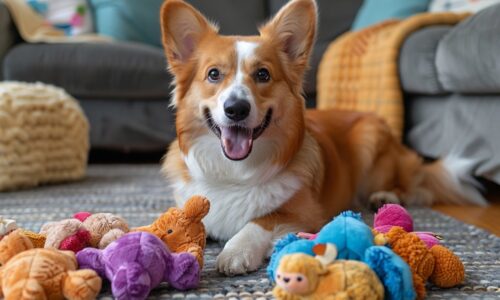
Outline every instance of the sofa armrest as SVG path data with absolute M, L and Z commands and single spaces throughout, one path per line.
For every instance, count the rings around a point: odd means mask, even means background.
M 3 76 L 3 61 L 4 57 L 12 46 L 15 44 L 17 35 L 16 30 L 11 17 L 9 11 L 5 5 L 1 0 L 0 3 L 0 81 Z

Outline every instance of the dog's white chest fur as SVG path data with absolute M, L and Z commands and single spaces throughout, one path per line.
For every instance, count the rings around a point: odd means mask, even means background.
M 182 207 L 185 201 L 190 197 L 197 194 L 205 196 L 210 200 L 211 206 L 209 214 L 203 220 L 209 235 L 217 239 L 224 240 L 230 239 L 250 221 L 256 218 L 270 213 L 278 208 L 291 197 L 302 185 L 300 178 L 293 173 L 280 170 L 269 163 L 269 155 L 272 151 L 273 143 L 264 139 L 256 141 L 254 150 L 248 158 L 243 161 L 231 161 L 223 156 L 218 139 L 214 136 L 202 136 L 195 141 L 188 154 L 184 159 L 189 170 L 191 180 L 187 182 L 180 180 L 173 183 L 175 190 L 177 204 Z

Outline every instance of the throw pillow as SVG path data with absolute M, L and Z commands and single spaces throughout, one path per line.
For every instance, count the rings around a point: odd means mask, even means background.
M 71 36 L 85 34 L 93 31 L 92 18 L 86 0 L 27 0 L 27 3 L 37 12 L 44 17 L 47 22 L 56 28 L 64 30 L 66 34 Z
M 470 12 L 474 13 L 489 6 L 500 3 L 500 0 L 432 0 L 430 7 L 430 11 L 433 12 L 451 11 L 454 12 Z
M 393 18 L 402 19 L 418 13 L 427 12 L 430 0 L 365 0 L 356 17 L 353 24 L 352 29 L 355 30 L 361 29 L 375 24 L 390 19 L 395 19 Z
M 159 20 L 160 16 L 160 9 L 164 0 L 90 0 L 95 20 L 95 24 L 97 33 L 110 36 L 118 40 L 140 42 L 161 47 L 161 33 Z

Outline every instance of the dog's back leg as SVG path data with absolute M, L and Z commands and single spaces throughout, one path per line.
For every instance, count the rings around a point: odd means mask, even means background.
M 463 159 L 450 157 L 431 163 L 427 163 L 415 152 L 401 144 L 393 135 L 387 124 L 379 118 L 373 115 L 366 115 L 353 126 L 349 134 L 350 149 L 353 154 L 353 169 L 357 170 L 358 194 L 360 199 L 367 201 L 370 206 L 375 208 L 386 203 L 399 203 L 411 205 L 429 205 L 435 203 L 476 204 L 481 205 L 487 203 L 478 192 L 470 175 L 470 161 Z

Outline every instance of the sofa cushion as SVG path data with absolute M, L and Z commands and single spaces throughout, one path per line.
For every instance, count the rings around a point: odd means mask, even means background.
M 439 77 L 442 85 L 446 90 L 462 93 L 496 93 L 500 92 L 500 40 L 499 36 L 500 28 L 500 4 L 485 9 L 470 17 L 457 25 L 443 38 L 439 44 L 436 56 L 436 61 Z
M 79 101 L 91 125 L 90 136 L 90 142 L 93 149 L 119 150 L 128 152 L 131 151 L 164 151 L 176 136 L 175 127 L 175 116 L 174 111 L 168 106 L 168 100 L 148 101 L 139 100 L 117 101 L 113 101 L 97 99 L 87 99 Z
M 311 57 L 311 68 L 306 75 L 304 88 L 306 93 L 314 94 L 316 90 L 316 78 L 318 66 L 322 56 L 329 44 L 336 38 L 343 33 L 349 30 L 352 24 L 356 14 L 363 1 L 361 0 L 317 0 L 319 16 L 317 39 L 316 44 Z M 269 0 L 269 8 L 271 15 L 276 14 L 280 8 L 288 2 L 288 0 Z
M 109 36 L 121 41 L 129 41 L 145 43 L 156 46 L 161 47 L 161 36 L 159 20 L 159 13 L 163 0 L 144 0 L 140 1 L 132 0 L 122 0 L 118 1 L 112 0 L 90 0 L 91 5 L 94 17 L 94 22 L 98 33 Z
M 425 28 L 415 32 L 408 36 L 403 45 L 400 52 L 399 65 L 400 78 L 402 87 L 405 92 L 424 94 L 441 94 L 446 92 L 439 82 L 435 61 L 436 61 L 436 51 L 440 40 L 449 32 L 452 27 L 443 25 L 444 26 L 434 26 Z
M 365 0 L 355 19 L 352 29 L 357 30 L 362 29 L 389 19 L 403 19 L 418 13 L 426 12 L 427 11 L 430 0 L 403 0 L 405 1 L 397 0 Z
M 4 66 L 4 79 L 30 82 L 39 81 L 55 85 L 63 88 L 78 99 L 90 98 L 111 99 L 169 99 L 171 77 L 166 70 L 166 61 L 162 50 L 151 46 L 129 43 L 96 43 L 74 44 L 26 44 L 19 44 L 9 52 L 5 59 Z

